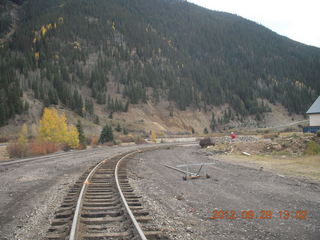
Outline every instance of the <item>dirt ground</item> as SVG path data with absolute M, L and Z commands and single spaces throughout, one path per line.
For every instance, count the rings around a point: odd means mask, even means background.
M 236 161 L 224 160 L 218 156 L 203 150 L 196 146 L 187 145 L 177 148 L 144 153 L 129 164 L 131 171 L 130 181 L 136 192 L 142 196 L 145 205 L 152 214 L 157 224 L 164 229 L 171 239 L 201 240 L 222 239 L 300 239 L 320 240 L 320 182 L 281 175 L 275 172 L 250 165 L 246 166 Z M 189 163 L 209 163 L 214 163 L 207 168 L 211 178 L 182 181 L 183 174 L 162 166 L 165 164 L 173 166 Z M 213 210 L 235 211 L 238 219 L 211 219 Z M 254 219 L 246 219 L 242 217 L 242 212 L 252 210 L 256 213 Z M 272 211 L 272 219 L 260 219 L 262 211 Z M 306 219 L 295 219 L 297 211 L 307 211 Z M 288 219 L 281 218 L 280 212 L 288 210 L 290 215 Z
M 232 163 L 235 163 L 254 168 L 259 168 L 263 167 L 265 170 L 272 171 L 282 174 L 290 176 L 306 178 L 313 180 L 320 181 L 320 156 L 305 156 L 301 157 L 297 156 L 277 155 L 278 156 L 262 155 L 256 155 L 246 156 L 238 154 L 232 154 L 230 155 L 220 155 L 219 158 Z
M 10 240 L 14 239 L 25 240 L 42 240 L 51 223 L 55 212 L 61 204 L 64 196 L 66 195 L 69 188 L 87 169 L 104 159 L 115 154 L 142 147 L 142 146 L 121 147 L 107 147 L 92 149 L 85 151 L 68 152 L 68 155 L 54 155 L 49 158 L 45 156 L 34 160 L 13 165 L 4 165 L 0 162 L 0 240 Z

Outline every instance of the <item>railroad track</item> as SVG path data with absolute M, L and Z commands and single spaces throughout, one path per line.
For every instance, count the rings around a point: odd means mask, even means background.
M 126 169 L 126 162 L 141 151 L 136 151 L 131 153 L 115 156 L 101 162 L 91 170 L 84 173 L 67 194 L 60 208 L 56 211 L 54 219 L 46 237 L 47 240 L 63 240 L 67 239 L 72 240 L 115 239 L 157 239 L 165 240 L 169 239 L 162 234 L 164 233 L 155 227 L 149 214 L 143 207 L 141 201 L 141 197 L 136 196 L 128 181 Z

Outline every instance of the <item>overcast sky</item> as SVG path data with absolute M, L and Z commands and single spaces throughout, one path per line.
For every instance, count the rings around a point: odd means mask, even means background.
M 236 14 L 256 22 L 280 34 L 288 37 L 294 40 L 310 45 L 320 47 L 320 0 L 266 0 L 262 1 L 256 0 L 189 0 L 187 1 L 214 10 L 222 11 Z

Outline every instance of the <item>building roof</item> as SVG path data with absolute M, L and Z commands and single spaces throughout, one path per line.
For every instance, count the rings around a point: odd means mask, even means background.
M 312 105 L 306 113 L 309 114 L 313 114 L 320 113 L 320 95 L 317 99 Z

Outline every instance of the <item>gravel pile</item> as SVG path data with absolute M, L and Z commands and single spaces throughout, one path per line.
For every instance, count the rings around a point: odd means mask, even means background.
M 227 136 L 223 136 L 225 137 L 215 137 L 213 138 L 216 144 L 217 142 L 217 144 L 224 143 L 241 142 L 256 142 L 260 139 L 259 138 L 252 136 L 237 136 L 237 138 L 235 139 L 231 139 L 231 137 Z
M 292 136 L 290 137 L 282 137 L 276 138 L 270 143 L 266 144 L 263 150 L 266 153 L 278 152 L 282 152 L 290 154 L 294 154 L 298 155 L 303 153 L 306 148 L 308 143 L 311 141 L 319 142 L 320 144 L 320 138 L 315 137 L 311 136 Z

